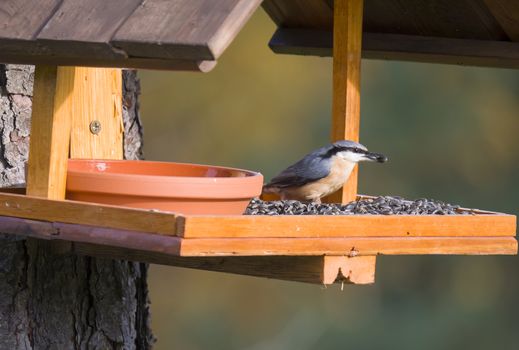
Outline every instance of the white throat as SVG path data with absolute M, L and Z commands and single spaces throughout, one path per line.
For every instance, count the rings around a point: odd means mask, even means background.
M 332 160 L 332 165 L 330 169 L 330 175 L 334 178 L 337 183 L 341 183 L 340 184 L 339 188 L 349 177 L 356 164 L 357 163 L 345 159 L 339 156 L 333 156 L 331 160 Z

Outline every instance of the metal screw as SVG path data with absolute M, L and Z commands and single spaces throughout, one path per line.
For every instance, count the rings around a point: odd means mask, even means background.
M 100 133 L 101 129 L 101 125 L 100 121 L 96 120 L 95 120 L 90 123 L 89 128 L 92 134 L 96 135 Z

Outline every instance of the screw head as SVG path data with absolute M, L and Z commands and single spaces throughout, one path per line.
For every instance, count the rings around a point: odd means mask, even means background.
M 101 129 L 101 122 L 97 120 L 95 120 L 90 123 L 89 128 L 92 134 L 96 135 L 100 133 Z

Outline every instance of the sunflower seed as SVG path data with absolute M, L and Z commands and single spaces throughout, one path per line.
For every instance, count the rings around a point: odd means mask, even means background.
M 345 204 L 329 204 L 325 203 L 321 204 L 300 202 L 295 200 L 290 200 L 272 201 L 266 202 L 256 198 L 251 201 L 244 215 L 353 215 L 357 214 L 372 215 L 470 215 L 471 211 L 460 209 L 460 205 L 453 205 L 435 200 L 421 198 L 417 200 L 407 200 L 397 196 L 378 196 L 380 197 L 363 199 Z

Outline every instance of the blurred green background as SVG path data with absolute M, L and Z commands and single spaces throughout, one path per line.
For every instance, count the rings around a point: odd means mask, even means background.
M 382 257 L 378 258 L 376 284 L 369 286 L 322 287 L 311 285 L 160 266 L 151 266 L 152 327 L 158 339 L 156 349 L 299 349 L 460 349 L 517 349 L 519 341 L 519 259 L 515 257 L 488 257 L 414 256 L 408 257 Z M 518 214 L 519 180 L 519 72 L 511 70 L 364 60 L 362 70 L 362 100 L 361 141 L 372 150 L 390 155 L 390 162 L 384 165 L 364 164 L 360 171 L 360 193 L 398 195 L 410 198 L 434 198 L 466 206 Z M 141 105 L 145 137 L 146 159 L 217 164 L 259 170 L 268 178 L 309 151 L 328 143 L 330 129 L 332 68 L 330 59 L 276 55 L 269 50 L 267 43 L 275 27 L 263 11 L 259 10 L 228 49 L 214 70 L 208 74 L 141 71 L 142 92 Z

